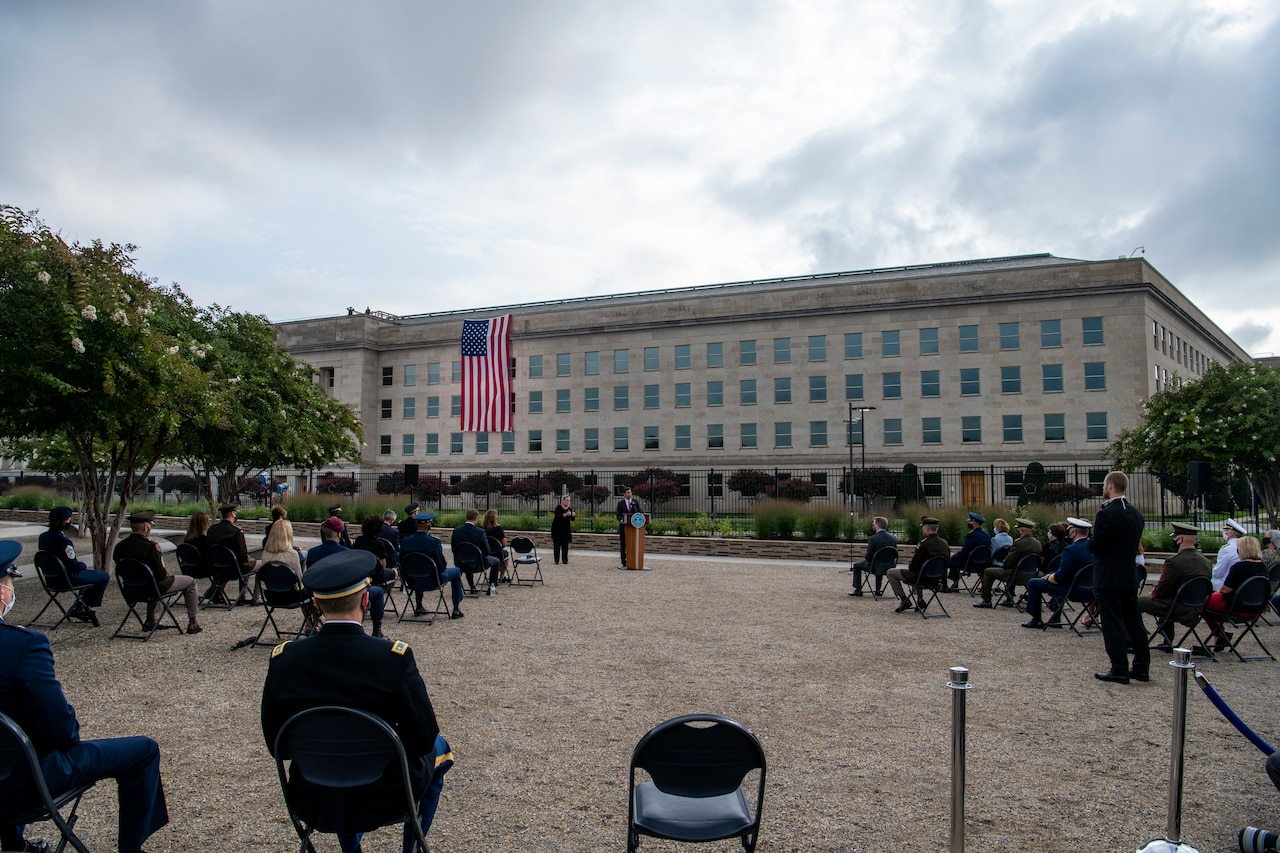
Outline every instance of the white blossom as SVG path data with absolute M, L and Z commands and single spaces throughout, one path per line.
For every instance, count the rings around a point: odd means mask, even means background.
M 48 272 L 41 270 L 36 276 L 38 281 L 42 284 L 48 284 L 51 278 Z
M 80 313 L 83 318 L 90 321 L 96 320 L 97 313 L 96 311 L 96 307 L 92 305 L 87 305 Z
M 71 348 L 77 353 L 82 354 L 86 351 L 83 342 L 78 337 L 74 337 L 71 341 Z
M 232 385 L 237 385 L 240 381 L 240 377 L 232 377 L 227 380 L 227 384 Z
M 112 313 L 111 318 L 113 321 L 123 326 L 128 326 L 129 324 L 127 313 L 122 309 L 118 309 Z
M 131 296 L 126 292 L 122 294 L 122 300 L 127 304 L 131 302 Z
M 168 355 L 177 355 L 179 351 L 180 347 L 177 345 L 175 345 L 170 347 L 166 350 Z

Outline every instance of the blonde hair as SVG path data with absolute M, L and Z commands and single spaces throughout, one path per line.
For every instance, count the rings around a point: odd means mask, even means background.
M 293 546 L 293 536 L 291 523 L 286 518 L 281 518 L 273 522 L 263 546 L 263 550 L 267 552 L 280 553 L 290 550 Z
M 482 527 L 488 532 L 498 525 L 498 517 L 496 509 L 488 509 L 483 516 Z
M 1262 551 L 1260 543 L 1256 537 L 1250 536 L 1244 536 L 1239 539 L 1237 543 L 1237 552 L 1241 561 L 1256 562 L 1262 560 Z
M 1002 518 L 996 518 L 993 523 L 994 529 L 998 532 L 1009 532 L 1009 524 Z

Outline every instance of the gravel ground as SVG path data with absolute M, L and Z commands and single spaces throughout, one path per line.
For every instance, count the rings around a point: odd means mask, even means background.
M 651 556 L 649 573 L 617 571 L 615 554 L 575 552 L 568 568 L 544 560 L 545 587 L 502 589 L 498 597 L 464 601 L 467 618 L 428 625 L 388 623 L 388 635 L 412 644 L 443 729 L 457 755 L 431 836 L 436 851 L 587 851 L 624 849 L 629 752 L 647 729 L 669 717 L 695 711 L 726 713 L 758 734 L 770 765 L 760 851 L 930 851 L 946 849 L 949 830 L 951 692 L 946 686 L 950 665 L 969 666 L 973 688 L 968 693 L 967 847 L 972 850 L 1125 850 L 1165 833 L 1173 675 L 1165 655 L 1155 657 L 1152 682 L 1125 687 L 1095 682 L 1091 673 L 1107 666 L 1100 637 L 1023 630 L 1012 610 L 976 611 L 967 595 L 943 598 L 954 618 L 923 620 L 914 613 L 895 614 L 893 601 L 849 598 L 849 577 L 839 566 Z M 102 608 L 103 628 L 64 625 L 52 637 L 58 673 L 87 738 L 145 733 L 159 740 L 172 823 L 149 843 L 149 850 L 286 850 L 296 843 L 282 806 L 273 763 L 263 744 L 257 709 L 270 650 L 228 648 L 259 628 L 262 610 L 206 611 L 198 637 L 160 631 L 150 643 L 106 639 L 124 612 L 114 588 Z M 1234 851 L 1236 832 L 1246 823 L 1278 829 L 1278 794 L 1266 781 L 1262 758 L 1192 686 L 1190 695 L 1183 837 L 1202 851 Z M 1280 740 L 1275 662 L 1224 662 L 1202 666 L 1224 697 L 1268 740 Z M 85 798 L 80 826 L 91 848 L 114 847 L 114 789 L 101 784 Z M 26 578 L 11 623 L 22 624 L 44 602 L 38 582 Z M 398 833 L 384 831 L 366 839 L 365 851 L 398 850 Z M 1280 630 L 1263 627 L 1263 640 L 1280 649 Z M 645 839 L 643 850 L 675 850 L 677 845 Z M 702 847 L 732 852 L 735 841 Z

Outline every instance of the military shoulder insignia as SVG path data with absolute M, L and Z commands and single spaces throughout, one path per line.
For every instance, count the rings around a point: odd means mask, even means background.
M 286 647 L 290 641 L 285 641 L 275 646 L 272 651 L 271 658 L 273 659 L 282 654 Z
M 390 648 L 392 652 L 398 655 L 403 655 L 409 650 L 409 645 L 403 641 L 395 641 Z

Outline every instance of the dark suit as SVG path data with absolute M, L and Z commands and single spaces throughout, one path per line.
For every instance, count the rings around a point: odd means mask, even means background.
M 477 547 L 489 572 L 489 583 L 496 586 L 500 568 L 500 557 L 494 554 L 490 546 L 490 541 L 484 530 L 473 522 L 467 522 L 454 528 L 451 535 L 451 550 L 455 551 L 454 562 L 467 574 L 469 587 L 475 592 L 474 575 L 481 567 L 460 564 L 456 550 L 459 544 L 471 544 Z
M 284 643 L 273 650 L 262 694 L 261 721 L 268 750 L 274 754 L 276 736 L 285 722 L 297 712 L 323 705 L 339 705 L 369 712 L 381 718 L 396 731 L 404 745 L 415 790 L 433 801 L 422 803 L 424 831 L 429 827 L 440 785 L 428 786 L 436 763 L 438 723 L 411 649 L 406 645 L 368 636 L 360 625 L 347 622 L 326 622 L 316 634 L 304 640 Z M 310 802 L 314 810 L 302 809 L 308 821 L 319 818 L 321 831 L 347 833 L 394 818 L 403 812 L 403 799 L 395 773 L 378 781 L 349 791 L 345 798 L 317 792 L 305 781 L 295 776 L 288 781 L 291 795 L 300 798 L 294 804 Z
M 1182 583 L 1194 577 L 1212 577 L 1213 564 L 1196 548 L 1179 550 L 1175 555 L 1165 561 L 1161 575 L 1151 595 L 1138 598 L 1139 611 L 1162 618 L 1168 613 L 1179 588 Z M 1192 624 L 1199 619 L 1204 608 L 1179 605 L 1174 608 L 1173 620 L 1185 625 Z
M 630 502 L 625 499 L 620 499 L 615 510 L 619 526 L 620 561 L 622 566 L 626 566 L 626 550 L 625 541 L 626 529 L 630 524 L 630 516 L 639 509 L 639 502 L 633 497 Z
M 954 584 L 959 582 L 960 572 L 964 570 L 970 554 L 976 547 L 985 546 L 990 550 L 991 540 L 990 534 L 980 526 L 968 531 L 965 536 L 961 550 L 949 558 L 949 579 Z M 987 566 L 978 566 L 978 571 L 984 570 Z
M 49 641 L 42 634 L 0 623 L 0 710 L 15 720 L 31 739 L 52 794 L 56 795 L 79 785 L 107 779 L 118 780 L 119 816 L 118 850 L 135 853 L 151 834 L 169 822 L 159 770 L 159 749 L 155 741 L 145 736 L 81 741 L 77 719 L 56 678 Z M 9 810 L 39 805 L 33 783 L 25 768 L 0 781 L 0 799 Z M 0 846 L 7 850 L 21 849 L 22 827 L 0 826 Z
M 1130 669 L 1127 647 L 1132 643 L 1133 651 L 1132 672 L 1143 676 L 1149 672 L 1150 658 L 1146 632 L 1137 601 L 1138 582 L 1135 563 L 1144 523 L 1142 514 L 1123 495 L 1107 500 L 1096 515 L 1089 548 L 1094 556 L 1098 606 L 1102 621 L 1102 631 L 1113 674 L 1128 676 Z
M 106 572 L 89 569 L 86 564 L 76 558 L 74 545 L 63 531 L 48 530 L 40 534 L 38 541 L 39 550 L 52 552 L 65 568 L 73 584 L 92 584 L 91 589 L 83 594 L 85 604 L 93 609 L 100 606 L 110 578 Z
M 398 558 L 400 543 L 400 533 L 396 528 L 385 522 L 377 535 L 391 546 L 391 553 L 388 557 L 388 566 L 394 568 L 398 566 Z
M 869 538 L 863 560 L 853 564 L 853 586 L 854 590 L 860 590 L 862 585 L 862 572 L 870 570 L 877 552 L 884 547 L 897 547 L 897 540 L 886 530 L 878 530 Z M 882 574 L 876 577 L 876 587 L 878 592 L 882 583 Z

